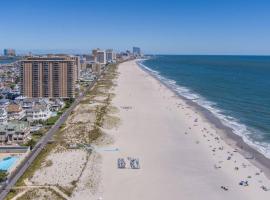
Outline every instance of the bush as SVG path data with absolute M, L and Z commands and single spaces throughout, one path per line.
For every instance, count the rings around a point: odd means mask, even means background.
M 63 114 L 63 111 L 59 111 L 58 110 L 57 115 L 59 115 L 59 116 Z
M 3 170 L 0 170 L 0 182 L 2 182 L 6 180 L 8 175 L 7 171 Z
M 46 125 L 49 125 L 50 126 L 55 124 L 59 117 L 60 116 L 53 116 L 55 117 L 51 117 L 46 121 Z
M 73 98 L 65 100 L 65 105 L 64 109 L 65 109 L 69 108 L 74 101 L 74 99 Z
M 39 130 L 33 133 L 32 134 L 32 135 L 37 136 L 43 136 L 44 132 L 45 131 Z
M 33 140 L 35 139 L 30 139 L 28 142 L 23 145 L 24 146 L 29 146 L 31 150 L 32 150 L 35 145 L 36 145 L 37 141 Z

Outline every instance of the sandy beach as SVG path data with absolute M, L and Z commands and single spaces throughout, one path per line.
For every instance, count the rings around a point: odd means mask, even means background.
M 270 182 L 261 170 L 256 167 L 247 159 L 242 156 L 234 146 L 226 143 L 222 138 L 222 130 L 218 129 L 197 111 L 159 82 L 140 68 L 134 60 L 119 65 L 120 74 L 114 91 L 116 95 L 112 102 L 120 110 L 119 115 L 122 124 L 116 129 L 109 131 L 109 134 L 113 135 L 115 143 L 107 147 L 112 149 L 98 151 L 101 156 L 100 171 L 100 183 L 98 189 L 92 195 L 92 199 L 116 200 L 137 199 L 145 200 L 181 199 L 195 200 L 200 199 L 270 199 L 270 191 L 264 191 L 260 186 L 270 187 Z M 139 157 L 141 169 L 117 169 L 117 158 Z M 242 181 L 248 182 L 247 186 L 238 185 Z M 220 187 L 224 186 L 225 190 Z

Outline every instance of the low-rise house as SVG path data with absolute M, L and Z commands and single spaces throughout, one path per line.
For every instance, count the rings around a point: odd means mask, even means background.
M 0 99 L 0 108 L 6 108 L 10 103 L 11 102 L 7 99 Z
M 6 110 L 4 108 L 0 108 L 0 124 L 6 124 L 7 123 L 8 117 Z
M 10 92 L 11 92 L 11 89 L 6 85 L 8 85 L 5 81 L 1 81 L 3 84 L 3 88 L 1 88 L 1 93 L 4 97 L 5 96 Z M 0 103 L 1 105 L 1 101 Z
M 50 101 L 50 109 L 52 112 L 56 112 L 62 109 L 65 105 L 65 103 L 59 99 L 54 99 Z
M 31 99 L 23 99 L 22 104 L 22 108 L 27 111 L 27 110 L 31 110 L 34 105 L 35 105 L 35 101 Z
M 11 103 L 13 104 L 9 104 L 6 109 L 7 109 L 8 119 L 11 120 L 21 120 L 24 116 L 25 118 L 25 110 L 23 110 L 20 104 Z
M 42 103 L 40 104 L 35 104 L 32 108 L 32 109 L 26 111 L 27 119 L 29 121 L 40 121 L 38 120 L 44 121 L 48 119 L 52 116 L 52 112 L 50 110 L 48 105 L 46 104 L 42 104 Z
M 23 143 L 29 134 L 30 132 L 30 130 L 28 122 L 20 121 L 14 121 L 10 122 L 6 123 L 8 124 L 4 124 L 0 125 L 0 142 L 2 143 L 6 143 L 10 144 L 15 143 Z

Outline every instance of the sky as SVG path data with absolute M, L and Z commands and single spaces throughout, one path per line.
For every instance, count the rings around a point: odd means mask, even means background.
M 71 52 L 86 53 L 95 47 L 106 48 L 112 48 L 118 51 L 130 49 L 134 46 L 140 46 L 144 53 L 153 54 L 205 54 L 270 55 L 270 1 L 262 0 L 101 0 L 7 0 L 1 0 L 0 7 L 0 52 L 5 48 L 13 48 L 19 52 L 40 52 L 44 51 L 53 52 Z

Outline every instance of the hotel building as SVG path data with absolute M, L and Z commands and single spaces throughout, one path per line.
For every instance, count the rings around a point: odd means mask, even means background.
M 96 54 L 96 61 L 101 64 L 106 64 L 107 63 L 106 58 L 106 52 L 101 50 L 98 50 Z
M 33 98 L 39 98 L 43 97 L 48 98 L 75 98 L 75 84 L 77 80 L 78 76 L 77 70 L 77 61 L 75 57 L 65 56 L 55 56 L 51 55 L 44 57 L 29 57 L 21 61 L 21 67 L 20 71 L 21 79 L 21 94 L 26 97 Z
M 136 56 L 141 56 L 141 49 L 138 47 L 133 47 L 133 55 Z
M 116 59 L 116 53 L 112 51 L 114 50 L 111 49 L 107 49 L 106 52 L 106 58 L 107 62 L 114 62 Z

